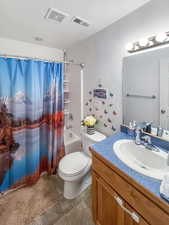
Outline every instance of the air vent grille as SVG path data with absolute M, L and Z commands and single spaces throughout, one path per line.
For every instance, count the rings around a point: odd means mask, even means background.
M 50 8 L 49 8 L 45 16 L 46 19 L 55 21 L 56 22 L 60 23 L 69 15 L 56 9 Z
M 86 21 L 78 17 L 73 17 L 72 20 L 72 22 L 79 24 L 86 27 L 89 27 L 90 24 Z

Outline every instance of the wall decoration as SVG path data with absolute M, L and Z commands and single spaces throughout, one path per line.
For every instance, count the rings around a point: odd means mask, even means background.
M 105 89 L 97 88 L 99 89 L 94 89 L 93 96 L 94 97 L 100 98 L 103 99 L 107 99 L 107 90 Z
M 116 117 L 117 113 L 116 111 L 115 111 L 113 111 L 113 115 L 115 115 Z
M 113 125 L 112 127 L 112 130 L 115 131 L 116 131 L 116 129 Z
M 85 105 L 86 107 L 86 116 L 91 114 L 92 111 L 93 115 L 100 123 L 98 123 L 98 128 L 100 125 L 100 128 L 103 127 L 106 129 L 112 130 L 114 133 L 116 130 L 116 129 L 114 125 L 115 124 L 114 120 L 116 119 L 113 117 L 117 115 L 117 105 L 115 101 L 116 99 L 113 93 L 114 92 L 109 92 L 107 88 L 103 87 L 104 86 L 100 83 L 96 86 L 100 87 L 90 90 L 89 89 L 87 101 Z
M 110 123 L 112 123 L 112 120 L 109 118 L 106 120 Z
M 105 114 L 109 113 L 108 112 L 108 110 L 107 112 L 105 108 L 104 113 Z

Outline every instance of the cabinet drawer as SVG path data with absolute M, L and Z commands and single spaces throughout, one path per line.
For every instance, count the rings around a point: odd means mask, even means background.
M 161 209 L 153 202 L 151 200 L 144 196 L 144 194 L 139 191 L 125 180 L 125 179 L 120 176 L 115 172 L 107 166 L 100 160 L 95 157 L 93 157 L 93 162 L 92 169 L 108 183 L 123 199 L 129 203 L 131 207 L 132 207 L 143 217 L 151 224 L 154 225 L 169 225 L 169 215 Z

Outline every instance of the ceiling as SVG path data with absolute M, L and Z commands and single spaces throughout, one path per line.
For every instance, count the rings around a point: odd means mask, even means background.
M 72 45 L 81 40 L 85 39 L 133 11 L 144 4 L 150 0 L 0 0 L 0 37 L 5 37 L 22 41 L 39 44 L 62 49 L 66 48 Z M 44 16 L 49 8 L 56 8 L 70 15 L 61 23 L 56 23 L 52 21 L 45 20 Z M 89 27 L 85 27 L 71 22 L 72 16 L 78 16 L 88 21 L 91 25 Z M 37 41 L 33 39 L 37 37 L 43 38 L 43 41 Z

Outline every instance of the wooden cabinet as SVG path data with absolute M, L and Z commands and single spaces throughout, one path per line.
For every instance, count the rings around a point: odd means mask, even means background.
M 94 200 L 93 205 L 95 209 L 94 216 L 95 214 L 95 221 L 96 225 L 134 225 L 138 224 L 143 225 L 148 225 L 145 220 L 132 209 L 108 184 L 106 184 L 104 180 L 100 178 L 97 178 L 97 174 L 93 173 L 93 182 L 95 183 L 95 187 L 97 187 L 97 189 L 93 190 L 95 194 L 95 199 L 92 200 Z
M 117 173 L 116 169 L 108 167 L 111 165 L 107 165 L 106 161 L 102 161 L 100 156 L 96 157 L 96 153 L 93 153 L 92 176 L 92 202 L 93 218 L 96 225 L 169 225 L 169 206 L 164 202 L 160 200 L 162 202 L 155 202 L 155 198 L 150 199 L 150 193 L 146 193 L 144 189 L 142 193 L 131 184 L 124 173 L 124 178 Z M 140 185 L 140 191 L 142 188 Z
M 116 194 L 103 180 L 99 179 L 98 180 L 98 191 L 97 195 L 98 197 L 97 199 L 99 203 L 97 218 L 97 219 L 99 223 L 97 224 L 106 225 L 123 225 L 124 215 L 124 213 L 122 209 L 120 208 L 115 199 Z M 119 221 L 118 219 L 119 217 Z M 109 207 L 106 207 L 107 206 Z

